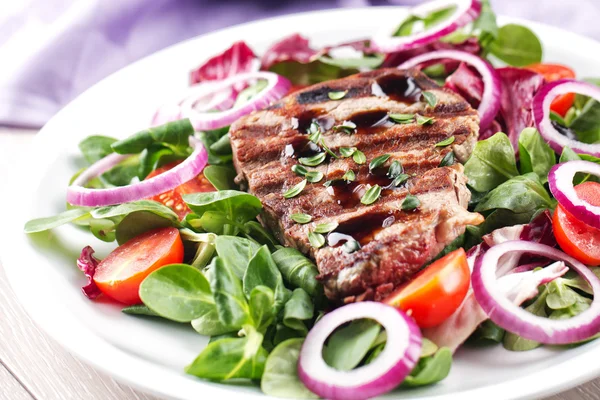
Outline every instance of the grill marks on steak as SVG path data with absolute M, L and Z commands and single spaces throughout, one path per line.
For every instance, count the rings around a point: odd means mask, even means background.
M 465 225 L 481 223 L 483 217 L 465 210 L 470 196 L 461 165 L 437 168 L 443 158 L 451 150 L 460 161 L 468 159 L 478 135 L 478 115 L 460 96 L 439 87 L 418 71 L 408 70 L 384 69 L 361 74 L 312 86 L 288 96 L 266 109 L 242 118 L 231 127 L 230 133 L 238 181 L 263 202 L 262 222 L 271 228 L 282 243 L 296 247 L 316 260 L 327 296 L 331 299 L 345 302 L 366 299 L 380 299 L 399 284 L 407 280 L 464 230 Z M 308 184 L 301 194 L 291 199 L 284 199 L 281 194 L 303 179 L 290 170 L 300 156 L 309 156 L 319 149 L 310 143 L 306 131 L 314 119 L 323 127 L 323 140 L 328 147 L 338 154 L 341 147 L 356 147 L 367 155 L 367 163 L 359 166 L 350 158 L 332 158 L 315 168 L 325 174 L 325 180 L 339 179 L 351 168 L 356 174 L 356 182 L 325 187 L 322 183 Z M 317 224 L 333 221 L 340 223 L 335 232 L 350 235 L 361 243 L 361 249 L 349 254 L 339 246 L 335 247 L 335 234 L 328 237 L 332 245 L 316 250 L 308 243 L 307 234 Z M 378 201 L 368 206 L 362 205 L 359 200 L 369 185 L 387 186 L 391 181 L 384 175 L 393 160 L 398 160 L 411 177 L 406 184 L 398 188 L 384 188 Z M 436 118 L 433 125 L 395 124 L 386 118 L 389 113 L 416 114 Z M 401 205 L 408 192 L 418 197 L 422 205 L 415 211 L 401 211 Z M 368 162 L 383 154 L 391 154 L 390 159 L 377 171 L 369 173 Z M 353 121 L 357 126 L 356 132 L 350 135 L 330 128 L 345 121 Z M 314 218 L 312 223 L 301 226 L 290 219 L 290 215 L 299 212 L 310 214 Z M 423 89 L 433 92 L 438 100 L 435 107 L 431 107 L 421 100 Z M 336 102 L 329 99 L 328 92 L 348 90 L 344 98 Z M 455 136 L 455 142 L 450 147 L 434 147 L 437 142 Z

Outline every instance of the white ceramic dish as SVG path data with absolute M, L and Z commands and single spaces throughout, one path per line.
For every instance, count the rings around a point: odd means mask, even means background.
M 75 261 L 81 248 L 90 243 L 101 257 L 109 252 L 110 246 L 71 226 L 62 227 L 51 232 L 27 236 L 21 233 L 24 222 L 31 218 L 56 214 L 64 209 L 65 190 L 69 178 L 81 165 L 76 144 L 87 135 L 101 133 L 121 137 L 147 126 L 155 109 L 161 102 L 187 85 L 189 71 L 210 56 L 223 50 L 235 41 L 244 39 L 260 54 L 273 42 L 296 31 L 309 36 L 315 45 L 331 44 L 370 36 L 381 24 L 399 22 L 407 12 L 401 8 L 370 8 L 307 13 L 255 22 L 227 29 L 187 41 L 150 56 L 116 73 L 93 87 L 62 110 L 38 134 L 31 152 L 23 155 L 23 163 L 12 171 L 19 171 L 12 193 L 22 202 L 14 213 L 14 203 L 3 212 L 2 262 L 15 292 L 33 319 L 72 353 L 119 380 L 161 396 L 182 399 L 242 397 L 246 399 L 266 399 L 256 386 L 222 385 L 203 381 L 184 374 L 183 367 L 192 361 L 208 341 L 188 326 L 123 315 L 115 304 L 90 301 L 79 292 L 84 279 L 76 267 Z M 388 394 L 386 398 L 453 399 L 510 399 L 540 397 L 578 385 L 600 374 L 600 340 L 571 350 L 543 348 L 523 353 L 507 352 L 500 346 L 483 349 L 461 349 L 456 355 L 451 375 L 440 384 L 425 388 Z M 533 29 L 543 40 L 546 61 L 562 62 L 574 67 L 580 77 L 597 75 L 600 68 L 600 43 L 554 28 L 525 21 L 516 21 Z M 502 17 L 502 24 L 511 21 Z

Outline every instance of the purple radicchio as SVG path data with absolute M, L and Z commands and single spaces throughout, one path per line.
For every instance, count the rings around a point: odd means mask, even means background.
M 227 78 L 241 73 L 254 71 L 258 70 L 258 61 L 256 56 L 250 47 L 243 41 L 238 41 L 222 53 L 211 58 L 196 69 L 190 73 L 190 83 L 194 84 L 205 81 L 214 81 L 223 80 Z
M 502 88 L 501 99 L 501 106 L 499 115 L 504 131 L 508 136 L 516 152 L 518 152 L 518 138 L 523 129 L 534 126 L 532 111 L 532 99 L 537 92 L 544 84 L 544 78 L 539 74 L 525 69 L 510 67 L 497 69 L 501 79 Z
M 82 291 L 87 298 L 91 299 L 95 299 L 102 293 L 96 284 L 93 279 L 96 269 L 100 261 L 93 256 L 94 252 L 91 246 L 87 246 L 83 248 L 80 256 L 77 261 L 77 265 L 80 270 L 84 273 L 87 278 L 87 284 L 82 287 Z
M 288 61 L 292 61 L 304 64 L 309 63 L 318 57 L 323 52 L 315 50 L 310 47 L 308 39 L 296 33 L 289 36 L 274 44 L 266 51 L 261 60 L 261 69 L 268 70 L 276 64 Z
M 480 134 L 479 140 L 487 139 L 498 131 L 506 132 L 516 152 L 518 151 L 518 137 L 523 129 L 534 125 L 532 113 L 532 100 L 534 96 L 544 83 L 543 77 L 536 73 L 525 69 L 510 67 L 497 69 L 501 82 L 501 103 L 500 110 L 492 126 Z M 469 67 L 462 63 L 446 81 L 446 86 L 464 97 L 474 107 L 478 107 L 483 91 L 483 83 L 480 77 Z

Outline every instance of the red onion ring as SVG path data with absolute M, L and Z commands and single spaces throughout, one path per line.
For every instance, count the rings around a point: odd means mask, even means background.
M 206 88 L 215 84 L 211 81 L 202 83 L 191 86 L 183 93 L 177 97 L 161 106 L 155 113 L 151 121 L 152 126 L 160 125 L 183 118 L 182 113 L 183 108 L 191 108 L 201 112 L 206 112 L 212 110 L 226 110 L 234 105 L 237 94 L 237 92 L 231 88 L 213 93 L 206 94 Z
M 457 8 L 453 14 L 447 20 L 428 29 L 422 32 L 402 37 L 392 36 L 397 29 L 397 25 L 392 28 L 387 27 L 376 33 L 371 40 L 371 48 L 379 52 L 388 53 L 406 50 L 432 43 L 466 25 L 475 20 L 480 15 L 481 9 L 481 0 L 438 0 L 425 3 L 411 9 L 411 15 L 424 17 L 432 12 L 437 11 L 450 6 L 456 6 Z
M 483 256 L 476 260 L 472 276 L 472 286 L 476 298 L 482 308 L 494 323 L 507 330 L 528 339 L 547 344 L 565 344 L 572 343 L 587 339 L 600 331 L 600 280 L 582 263 L 558 250 L 542 244 L 519 240 L 504 242 L 489 249 Z M 500 258 L 504 255 L 512 252 L 534 254 L 544 256 L 551 259 L 563 261 L 579 274 L 591 287 L 595 294 L 589 309 L 574 317 L 562 320 L 553 320 L 536 316 L 515 305 L 510 299 L 503 295 L 502 289 L 498 283 L 497 272 Z
M 198 85 L 197 96 L 208 96 L 230 88 L 238 83 L 245 82 L 252 80 L 263 79 L 267 80 L 267 86 L 259 93 L 247 102 L 226 110 L 219 112 L 211 112 L 199 111 L 193 108 L 191 102 L 186 102 L 182 104 L 181 115 L 184 118 L 189 118 L 195 130 L 210 130 L 228 126 L 240 117 L 265 107 L 284 96 L 289 90 L 291 84 L 286 78 L 271 72 L 260 71 L 244 73 L 232 76 L 224 80 L 206 85 L 202 84 Z
M 467 63 L 476 69 L 482 77 L 484 88 L 482 95 L 482 99 L 478 108 L 478 112 L 480 117 L 480 130 L 483 131 L 489 127 L 500 109 L 501 82 L 499 74 L 490 63 L 474 55 L 467 52 L 455 50 L 441 50 L 420 55 L 410 59 L 403 63 L 397 68 L 402 69 L 413 68 L 427 61 L 442 59 L 452 59 Z
M 588 96 L 596 100 L 600 101 L 600 87 L 594 85 L 590 83 L 574 80 L 564 79 L 545 84 L 534 97 L 532 103 L 534 121 L 541 135 L 548 143 L 554 151 L 560 154 L 566 145 L 578 153 L 590 154 L 600 158 L 600 144 L 589 144 L 568 138 L 555 129 L 550 120 L 550 107 L 553 99 L 560 95 L 568 93 L 576 93 Z
M 80 175 L 76 179 L 67 190 L 67 202 L 73 205 L 94 207 L 99 206 L 106 206 L 139 200 L 163 193 L 176 187 L 196 177 L 204 168 L 207 163 L 208 155 L 202 143 L 194 137 L 190 137 L 189 141 L 194 150 L 188 158 L 173 168 L 150 179 L 126 186 L 102 189 L 93 189 L 83 187 L 89 180 L 105 172 L 130 155 L 111 154 L 96 162 Z
M 600 165 L 593 162 L 580 160 L 576 160 L 558 164 L 552 167 L 548 176 L 549 187 L 551 192 L 558 202 L 572 215 L 586 224 L 600 230 L 600 207 L 591 204 L 581 199 L 577 194 L 573 185 L 573 179 L 575 174 L 579 172 L 588 173 L 600 177 Z
M 401 311 L 393 307 L 378 302 L 358 302 L 341 307 L 325 315 L 309 332 L 300 352 L 298 364 L 298 374 L 301 381 L 313 392 L 321 397 L 329 399 L 358 400 L 370 398 L 387 392 L 398 386 L 411 371 L 420 357 L 421 333 L 413 320 Z M 372 363 L 350 371 L 341 371 L 328 366 L 323 359 L 322 352 L 325 341 L 335 329 L 347 322 L 363 318 L 374 319 L 386 329 L 388 339 L 383 351 Z

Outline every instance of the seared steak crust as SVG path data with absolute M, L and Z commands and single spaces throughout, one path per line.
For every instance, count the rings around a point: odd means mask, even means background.
M 450 242 L 463 232 L 465 225 L 480 223 L 483 217 L 465 210 L 470 196 L 460 164 L 439 168 L 441 160 L 452 150 L 459 161 L 468 159 L 478 135 L 478 114 L 460 96 L 439 87 L 417 70 L 382 69 L 315 85 L 289 95 L 268 108 L 242 118 L 232 125 L 230 133 L 238 182 L 259 198 L 264 205 L 261 221 L 273 230 L 282 243 L 296 247 L 316 260 L 327 296 L 331 299 L 345 302 L 366 299 L 381 299 L 395 287 L 408 279 Z M 341 147 L 356 147 L 366 155 L 367 163 L 359 165 L 350 158 L 332 158 L 312 169 L 320 171 L 326 176 L 320 183 L 308 184 L 299 195 L 290 199 L 283 198 L 282 194 L 303 179 L 291 170 L 300 157 L 313 155 L 319 148 L 308 140 L 307 130 L 314 120 L 320 125 L 324 144 L 338 155 Z M 336 222 L 340 225 L 328 238 L 328 245 L 319 249 L 312 248 L 306 236 L 319 223 Z M 389 187 L 391 180 L 385 175 L 393 160 L 399 161 L 411 179 L 398 187 Z M 418 114 L 436 119 L 433 124 L 420 125 L 416 123 L 398 124 L 389 119 L 388 114 Z M 378 201 L 370 205 L 361 204 L 360 199 L 369 186 L 378 184 L 384 188 Z M 421 204 L 415 211 L 402 211 L 401 205 L 408 193 L 417 196 Z M 369 171 L 368 162 L 385 153 L 391 156 L 378 170 Z M 313 217 L 311 224 L 299 225 L 289 217 L 294 213 L 306 213 Z M 350 253 L 339 244 L 351 237 L 360 242 L 361 248 Z M 424 90 L 434 93 L 438 101 L 433 108 L 422 100 Z M 334 127 L 350 120 L 358 126 L 350 134 Z M 350 168 L 357 175 L 353 183 L 338 182 Z M 342 100 L 330 100 L 329 92 L 347 91 Z M 439 147 L 434 144 L 453 136 L 455 140 L 450 146 Z M 323 182 L 337 180 L 337 184 L 326 187 Z

